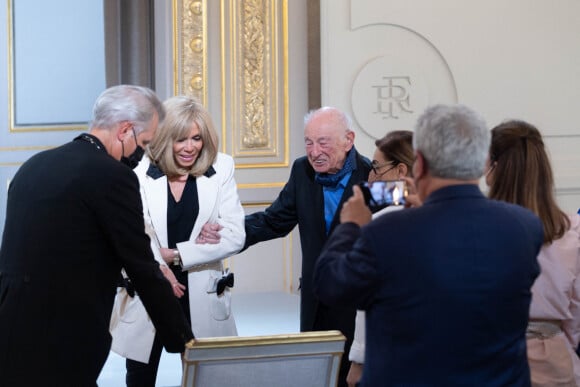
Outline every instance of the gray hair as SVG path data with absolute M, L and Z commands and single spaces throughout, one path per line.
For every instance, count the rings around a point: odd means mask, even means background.
M 461 105 L 436 105 L 426 109 L 416 123 L 413 144 L 414 149 L 422 154 L 427 163 L 429 173 L 435 177 L 465 180 L 479 179 L 483 174 L 489 150 L 491 135 L 482 117 L 468 107 Z
M 130 85 L 118 85 L 106 89 L 97 99 L 93 108 L 93 119 L 91 123 L 90 128 L 112 129 L 117 124 L 124 121 L 129 121 L 134 124 L 135 134 L 142 132 L 146 128 L 153 118 L 155 113 L 157 113 L 159 122 L 163 121 L 165 114 L 163 106 L 154 91 L 145 87 Z
M 304 125 L 305 127 L 309 124 L 312 119 L 321 115 L 328 115 L 337 125 L 334 126 L 337 128 L 344 128 L 345 132 L 353 131 L 352 120 L 348 114 L 336 108 L 332 107 L 325 106 L 318 109 L 309 111 L 304 117 Z

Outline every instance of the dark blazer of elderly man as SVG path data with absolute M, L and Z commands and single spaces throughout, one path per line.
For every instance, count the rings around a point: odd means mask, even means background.
M 356 311 L 354 307 L 332 306 L 320 301 L 314 296 L 312 279 L 314 264 L 324 244 L 339 222 L 339 214 L 343 204 L 352 194 L 352 187 L 362 181 L 366 181 L 371 167 L 370 161 L 358 153 L 354 147 L 355 134 L 352 129 L 349 117 L 338 109 L 330 107 L 323 107 L 306 115 L 304 134 L 306 155 L 294 161 L 289 179 L 276 200 L 264 211 L 247 215 L 245 222 L 247 247 L 259 242 L 285 236 L 298 224 L 300 233 L 302 256 L 300 327 L 301 331 L 323 330 L 340 330 L 346 337 L 345 354 L 349 351 L 354 335 L 354 323 Z M 348 356 L 343 356 L 339 377 L 339 386 L 346 386 L 346 377 L 349 366 Z

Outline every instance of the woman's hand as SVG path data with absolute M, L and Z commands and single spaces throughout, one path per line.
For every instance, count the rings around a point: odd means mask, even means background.
M 346 379 L 348 386 L 349 387 L 354 387 L 359 383 L 362 376 L 363 368 L 363 364 L 358 363 L 354 362 L 351 362 L 351 365 Z
M 202 226 L 202 229 L 199 235 L 197 236 L 196 241 L 197 244 L 217 244 L 221 241 L 221 236 L 219 233 L 224 227 L 217 223 L 210 223 L 208 222 Z
M 176 297 L 180 298 L 185 294 L 184 292 L 186 288 L 184 285 L 178 282 L 173 272 L 168 266 L 164 265 L 160 265 L 160 269 L 163 274 L 168 281 L 169 281 L 172 286 L 173 292 Z

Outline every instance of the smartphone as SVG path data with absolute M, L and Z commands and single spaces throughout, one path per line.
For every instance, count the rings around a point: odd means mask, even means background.
M 370 209 L 372 213 L 374 213 L 388 206 L 396 206 L 405 204 L 408 191 L 405 180 L 391 180 L 389 181 L 362 182 L 358 184 L 361 188 L 367 205 Z

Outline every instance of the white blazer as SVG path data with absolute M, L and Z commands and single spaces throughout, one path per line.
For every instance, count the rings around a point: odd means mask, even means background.
M 188 287 L 192 330 L 196 338 L 238 335 L 230 306 L 231 296 L 228 288 L 219 298 L 215 292 L 215 283 L 222 275 L 222 260 L 237 253 L 243 247 L 245 239 L 244 214 L 239 198 L 234 177 L 234 160 L 229 156 L 219 152 L 213 167 L 216 173 L 210 176 L 201 176 L 196 178 L 199 204 L 199 212 L 189 240 L 177 244 L 184 270 L 188 270 Z M 151 247 L 156 260 L 165 265 L 159 250 L 160 247 L 168 247 L 167 226 L 167 179 L 166 175 L 156 178 L 146 175 L 151 162 L 145 157 L 135 169 L 139 181 L 144 213 L 145 227 L 151 239 Z M 131 347 L 152 347 L 154 337 L 148 333 L 147 328 L 137 328 L 145 324 L 141 323 L 126 324 L 128 329 L 136 328 L 142 332 L 142 342 L 124 345 L 122 349 L 115 345 L 115 336 L 122 336 L 122 332 L 113 335 L 113 351 L 131 359 Z M 195 240 L 200 233 L 203 225 L 209 222 L 222 225 L 220 244 L 196 244 Z M 141 319 L 149 319 L 146 314 Z M 131 331 L 132 336 L 140 337 Z

